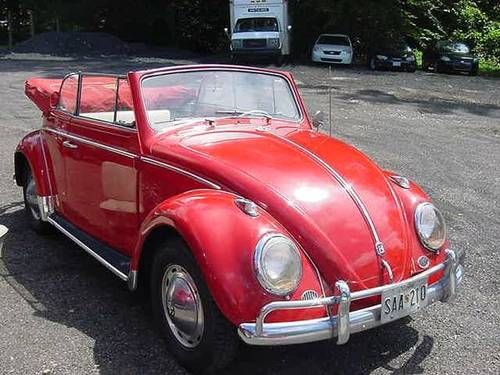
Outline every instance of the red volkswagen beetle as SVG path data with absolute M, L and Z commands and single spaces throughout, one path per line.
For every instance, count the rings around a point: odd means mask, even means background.
M 42 128 L 25 136 L 15 152 L 15 175 L 17 184 L 23 188 L 27 219 L 40 234 L 57 228 L 134 289 L 149 290 L 155 319 L 172 353 L 188 369 L 205 372 L 216 371 L 233 358 L 238 338 L 251 345 L 283 345 L 335 339 L 339 345 L 348 342 L 350 335 L 399 319 L 438 301 L 447 301 L 454 296 L 463 274 L 463 253 L 449 249 L 443 216 L 417 184 L 382 169 L 354 147 L 315 131 L 321 117 L 310 118 L 290 73 L 235 66 L 186 66 L 134 72 L 125 76 L 73 73 L 60 80 L 35 78 L 26 82 L 26 93 L 43 112 Z

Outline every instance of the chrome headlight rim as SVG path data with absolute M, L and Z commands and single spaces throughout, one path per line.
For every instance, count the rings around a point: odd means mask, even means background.
M 293 241 L 287 236 L 277 232 L 270 232 L 262 236 L 259 240 L 255 249 L 254 256 L 254 269 L 259 283 L 265 291 L 276 296 L 283 297 L 287 296 L 294 292 L 298 287 L 303 275 L 303 270 L 302 259 L 300 251 Z M 280 239 L 287 242 L 293 250 L 298 259 L 299 271 L 294 286 L 285 290 L 276 288 L 269 280 L 264 273 L 262 263 L 262 259 L 267 246 L 271 241 Z
M 428 250 L 434 253 L 436 253 L 443 247 L 446 242 L 447 236 L 447 230 L 446 223 L 442 214 L 438 208 L 430 202 L 423 202 L 418 205 L 415 210 L 415 228 L 421 244 Z M 443 237 L 440 241 L 438 246 L 433 246 L 429 244 L 427 240 L 422 233 L 419 226 L 424 209 L 430 206 L 434 211 L 443 228 Z

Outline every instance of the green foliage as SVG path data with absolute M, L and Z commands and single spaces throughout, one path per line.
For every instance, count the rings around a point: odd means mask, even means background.
M 403 36 L 412 45 L 420 50 L 438 39 L 459 39 L 468 43 L 483 57 L 500 64 L 500 2 L 494 0 L 289 0 L 293 23 L 293 51 L 300 56 L 308 56 L 312 45 L 319 34 L 325 32 L 336 32 L 349 34 L 356 43 L 356 49 L 361 59 L 372 48 Z M 228 43 L 223 31 L 229 21 L 228 0 L 144 0 L 139 2 L 135 0 L 0 0 L 0 20 L 6 20 L 7 9 L 13 16 L 13 28 L 16 40 L 26 39 L 29 34 L 28 9 L 33 11 L 37 32 L 55 30 L 108 31 L 128 41 L 140 41 L 152 44 L 175 45 L 206 52 L 226 51 Z M 6 41 L 6 27 L 0 29 L 0 43 Z

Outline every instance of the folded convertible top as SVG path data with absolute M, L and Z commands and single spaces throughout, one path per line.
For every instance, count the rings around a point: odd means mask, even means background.
M 127 81 L 125 79 L 124 84 L 120 84 L 118 101 L 116 97 L 116 78 L 108 76 L 84 76 L 84 80 L 82 86 L 80 105 L 80 112 L 99 112 L 114 111 L 117 104 L 120 110 L 133 110 L 133 100 L 131 91 Z M 144 99 L 149 110 L 163 109 L 176 103 L 184 103 L 192 98 L 196 95 L 195 91 L 183 86 L 178 85 L 169 87 L 152 87 L 143 89 Z M 50 98 L 53 93 L 60 91 L 63 79 L 43 78 L 29 78 L 25 84 L 25 92 L 27 96 L 44 114 L 50 110 Z M 77 90 L 64 90 L 64 95 L 66 100 L 76 102 Z
M 26 80 L 25 87 L 25 93 L 29 99 L 33 101 L 38 108 L 43 112 L 47 112 L 50 108 L 50 96 L 55 92 L 59 92 L 62 83 L 62 79 L 33 78 Z

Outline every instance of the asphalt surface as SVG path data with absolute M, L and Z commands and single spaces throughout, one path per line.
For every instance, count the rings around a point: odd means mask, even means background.
M 414 179 L 428 191 L 445 215 L 453 247 L 467 249 L 466 277 L 456 301 L 450 304 L 436 304 L 411 319 L 353 336 L 347 345 L 338 347 L 332 341 L 291 347 L 269 348 L 242 347 L 238 358 L 225 374 L 406 374 L 467 374 L 500 373 L 499 249 L 500 245 L 500 80 L 468 76 L 378 72 L 374 73 L 361 69 L 333 69 L 331 75 L 326 67 L 296 65 L 282 68 L 293 72 L 311 111 L 322 110 L 328 113 L 330 92 L 332 107 L 332 134 L 357 146 L 383 166 Z M 151 314 L 144 303 L 127 291 L 126 286 L 90 257 L 62 236 L 39 237 L 29 230 L 23 217 L 21 190 L 12 182 L 13 167 L 12 156 L 16 145 L 23 135 L 40 125 L 40 113 L 23 95 L 23 83 L 26 78 L 39 75 L 59 75 L 75 70 L 117 72 L 186 62 L 154 59 L 128 59 L 68 60 L 27 56 L 14 60 L 0 60 L 0 222 L 11 229 L 3 258 L 0 262 L 0 374 L 185 374 L 171 357 L 151 322 Z M 327 124 L 323 131 L 330 132 Z

